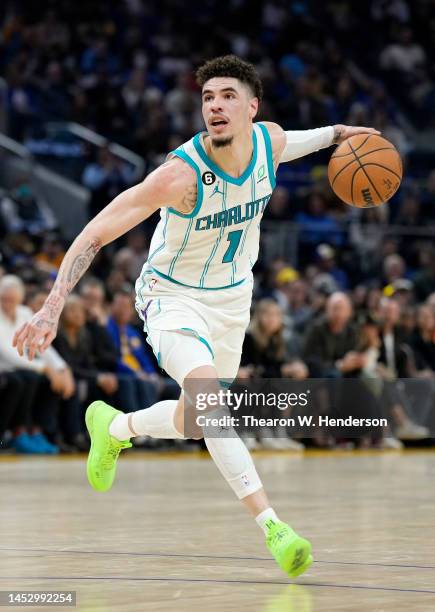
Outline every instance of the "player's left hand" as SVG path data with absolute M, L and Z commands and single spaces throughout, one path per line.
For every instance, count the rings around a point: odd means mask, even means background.
M 361 126 L 349 126 L 341 124 L 337 124 L 333 126 L 334 128 L 334 136 L 333 143 L 338 145 L 346 140 L 351 137 L 360 134 L 367 134 L 380 135 L 381 132 L 373 128 Z

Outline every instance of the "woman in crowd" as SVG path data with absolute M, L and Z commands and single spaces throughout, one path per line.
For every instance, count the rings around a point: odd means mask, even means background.
M 239 378 L 259 377 L 264 378 L 290 378 L 303 381 L 308 375 L 308 370 L 305 364 L 295 356 L 298 352 L 295 338 L 286 332 L 281 307 L 274 301 L 268 297 L 257 302 L 250 326 L 245 336 L 239 373 Z M 268 428 L 262 428 L 258 435 L 262 447 L 283 450 L 287 449 L 302 450 L 303 445 L 289 437 L 285 428 L 276 428 L 272 430 Z M 246 439 L 251 448 L 257 447 L 253 437 Z M 284 418 L 289 416 L 290 408 L 279 415 Z M 271 416 L 265 413 L 264 417 Z

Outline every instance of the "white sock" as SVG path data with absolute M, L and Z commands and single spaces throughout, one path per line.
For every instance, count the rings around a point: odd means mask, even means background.
M 134 437 L 143 435 L 147 435 L 154 438 L 167 439 L 184 439 L 184 436 L 175 428 L 174 417 L 178 402 L 177 400 L 165 400 L 157 403 L 149 407 L 132 413 L 124 414 L 120 414 L 115 417 L 110 425 L 109 430 L 109 434 L 121 441 Z
M 268 529 L 269 521 L 280 522 L 274 510 L 270 507 L 260 513 L 255 519 L 260 528 L 262 528 L 266 536 L 269 530 Z

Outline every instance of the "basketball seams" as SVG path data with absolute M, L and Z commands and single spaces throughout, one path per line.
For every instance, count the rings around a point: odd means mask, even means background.
M 345 166 L 339 170 L 332 181 L 331 186 L 332 187 L 333 187 L 336 180 L 344 170 L 348 169 L 348 168 L 357 160 L 353 159 L 348 163 Z
M 366 176 L 369 182 L 372 186 L 382 204 L 384 201 L 383 197 L 380 195 L 376 187 L 371 179 L 365 170 L 364 166 L 360 161 L 360 160 L 352 146 L 351 142 L 348 143 L 354 153 L 355 158 Z
M 334 153 L 331 158 L 341 158 L 351 154 L 354 151 L 352 150 L 348 153 L 337 155 Z M 356 151 L 358 151 L 369 139 L 372 135 L 370 133 L 365 140 L 361 143 L 358 146 L 355 150 Z M 347 141 L 343 141 L 345 142 L 352 148 L 349 142 L 348 143 L 349 138 Z
M 385 166 L 382 164 L 375 162 L 368 162 L 364 164 L 364 167 L 372 166 L 376 166 L 381 168 L 391 173 L 399 179 L 400 182 L 402 177 L 389 167 Z
M 359 156 L 354 156 L 354 159 L 353 159 L 339 170 L 332 181 L 331 186 L 332 188 L 335 182 L 335 181 L 339 175 L 353 163 L 356 161 L 355 157 L 357 157 L 357 159 L 361 159 L 367 155 L 368 155 L 375 152 L 383 150 L 397 150 L 393 147 L 380 147 L 380 148 L 369 151 Z M 349 155 L 353 153 L 353 151 L 352 151 L 348 154 L 347 154 L 340 156 L 336 156 L 339 157 L 343 157 Z M 333 157 L 332 156 L 331 160 L 335 158 Z

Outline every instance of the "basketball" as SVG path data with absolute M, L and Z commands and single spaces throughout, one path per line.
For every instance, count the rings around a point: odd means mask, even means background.
M 336 195 L 345 203 L 360 208 L 367 208 L 381 205 L 390 199 L 400 186 L 403 171 L 401 159 L 397 150 L 391 142 L 377 135 L 360 134 L 351 137 L 338 146 L 331 158 L 328 167 L 328 178 L 331 186 Z

